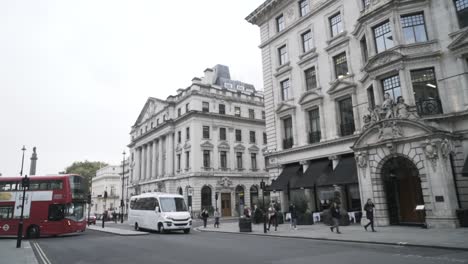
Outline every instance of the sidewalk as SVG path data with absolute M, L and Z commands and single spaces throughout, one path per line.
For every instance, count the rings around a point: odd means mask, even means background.
M 148 232 L 136 231 L 125 229 L 122 228 L 122 226 L 114 227 L 107 227 L 102 228 L 101 225 L 90 225 L 92 226 L 87 226 L 87 229 L 97 231 L 114 234 L 122 236 L 137 236 L 150 234 Z
M 12 238 L 2 238 L 0 241 L 0 258 L 1 258 L 0 262 L 3 263 L 26 264 L 38 264 L 30 243 L 28 240 L 22 240 L 21 248 L 16 249 L 16 239 Z
M 291 229 L 289 224 L 283 224 L 278 226 L 278 231 L 274 231 L 273 225 L 267 234 L 263 234 L 263 224 L 252 225 L 252 233 L 239 233 L 238 222 L 232 223 L 225 223 L 221 222 L 220 228 L 215 228 L 211 225 L 206 228 L 200 227 L 196 229 L 200 231 L 233 233 L 251 235 L 256 235 L 299 238 L 321 240 L 379 244 L 407 246 L 415 246 L 450 249 L 468 250 L 468 228 L 448 229 L 424 229 L 417 227 L 389 226 L 383 227 L 376 227 L 377 232 L 366 232 L 363 227 L 358 224 L 340 227 L 341 234 L 332 233 L 329 227 L 323 224 L 318 224 L 301 226 L 297 226 L 298 230 Z

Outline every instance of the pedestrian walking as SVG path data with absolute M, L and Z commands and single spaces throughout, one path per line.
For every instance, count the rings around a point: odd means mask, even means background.
M 201 216 L 203 220 L 204 226 L 205 229 L 207 225 L 207 220 L 209 215 L 208 214 L 207 210 L 205 209 L 203 209 Z
M 294 204 L 291 204 L 289 208 L 290 218 L 291 224 L 291 228 L 295 228 L 293 229 L 297 230 L 297 226 L 296 228 L 297 222 L 297 212 L 296 208 Z
M 367 232 L 367 228 L 369 227 L 370 224 L 372 231 L 372 232 L 376 232 L 374 228 L 374 210 L 375 206 L 370 198 L 369 200 L 368 198 L 367 202 L 364 207 L 364 211 L 366 212 L 366 217 L 369 221 L 370 222 L 365 225 L 364 224 L 364 228 Z
M 117 215 L 115 211 L 112 212 L 112 217 L 115 223 L 117 223 Z
M 214 226 L 215 228 L 219 228 L 220 213 L 219 212 L 217 208 L 216 207 L 214 214 L 215 221 Z
M 337 235 L 342 233 L 339 231 L 339 225 L 341 216 L 340 213 L 340 209 L 336 202 L 333 202 L 330 208 L 331 215 L 332 219 L 332 225 L 330 228 L 330 229 L 333 233 L 335 228 L 336 228 Z
M 277 227 L 276 214 L 276 210 L 272 203 L 268 209 L 268 213 L 269 221 L 267 230 L 269 231 L 272 223 L 272 221 L 275 227 L 275 231 L 277 231 Z

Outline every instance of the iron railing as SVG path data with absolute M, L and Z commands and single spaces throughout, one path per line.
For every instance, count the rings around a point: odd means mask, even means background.
M 420 100 L 416 102 L 416 106 L 418 114 L 418 115 L 423 116 L 434 115 L 443 113 L 442 107 L 440 99 L 436 98 L 431 98 L 433 99 L 420 99 Z
M 355 130 L 355 126 L 354 123 L 344 123 L 346 124 L 341 124 L 340 127 L 341 136 L 346 136 L 351 135 L 353 134 Z
M 292 148 L 293 144 L 293 138 L 285 138 L 287 139 L 283 139 L 283 149 L 287 149 Z
M 309 142 L 310 144 L 320 142 L 321 138 L 321 131 L 310 131 L 308 137 L 309 135 Z

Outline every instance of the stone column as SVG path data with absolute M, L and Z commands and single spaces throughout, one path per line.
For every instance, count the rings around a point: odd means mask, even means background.
M 166 176 L 167 172 L 166 159 L 167 161 L 167 137 L 165 136 L 160 140 L 162 140 L 161 143 L 162 152 L 161 159 L 161 176 L 164 177 Z
M 402 96 L 407 104 L 410 105 L 415 105 L 415 100 L 414 96 L 412 92 L 413 90 L 410 86 L 410 80 L 407 80 L 407 76 L 408 77 L 404 69 L 400 67 L 399 72 L 400 84 Z M 394 98 L 394 102 L 396 103 L 398 98 Z
M 319 108 L 320 124 L 321 138 L 320 142 L 327 140 L 326 125 L 325 119 L 325 115 L 323 107 L 323 105 L 320 105 Z
M 227 133 L 228 133 L 227 137 L 228 141 L 232 146 L 228 152 L 228 158 L 227 156 L 228 161 L 228 165 L 231 170 L 235 170 L 237 168 L 236 159 L 236 154 L 234 149 L 235 145 L 235 137 L 234 128 L 229 127 Z
M 166 162 L 167 166 L 167 174 L 169 175 L 173 175 L 174 171 L 174 133 L 169 133 L 171 134 L 168 134 L 167 146 L 166 150 L 167 156 Z
M 383 102 L 383 92 L 381 88 L 381 85 L 379 81 L 375 79 L 372 79 L 372 85 L 374 93 L 375 104 L 381 106 Z
M 157 142 L 158 141 L 154 140 L 152 142 L 152 174 L 152 178 L 156 178 L 157 176 L 157 158 L 156 160 L 157 154 Z
M 355 128 L 355 134 L 359 133 L 361 128 L 359 111 L 358 110 L 358 102 L 356 93 L 353 93 L 352 96 L 352 105 L 353 113 Z
M 147 158 L 147 172 L 146 177 L 147 179 L 151 179 L 153 175 L 152 174 L 152 156 L 153 150 L 152 152 L 153 147 L 152 142 L 150 142 L 148 143 Z
M 161 136 L 158 141 L 158 159 L 158 176 L 159 178 L 163 176 L 163 169 L 162 171 L 163 165 L 162 166 L 163 159 L 163 150 L 162 145 L 163 141 Z
M 140 147 L 136 147 L 134 150 L 135 156 L 134 154 L 135 160 L 135 164 L 134 168 L 135 168 L 133 177 L 138 181 L 140 180 L 140 172 L 141 174 L 140 167 L 141 160 L 140 153 Z

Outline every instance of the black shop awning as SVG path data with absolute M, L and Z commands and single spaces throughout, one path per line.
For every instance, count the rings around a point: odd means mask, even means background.
M 468 178 L 468 157 L 467 157 L 464 164 L 462 171 L 462 175 L 465 176 L 467 176 Z
M 341 185 L 352 184 L 357 184 L 358 182 L 356 163 L 354 156 L 346 156 L 341 158 L 338 164 L 332 174 L 326 175 L 322 175 L 317 181 L 317 186 Z
M 321 159 L 319 160 L 315 160 L 311 161 L 305 173 L 292 185 L 290 187 L 294 189 L 297 188 L 309 188 L 314 186 L 319 178 L 321 177 L 325 177 L 333 173 L 332 172 L 330 165 L 331 160 L 327 159 Z
M 302 166 L 298 163 L 292 163 L 294 164 L 290 164 L 286 165 L 281 173 L 277 178 L 277 179 L 273 181 L 271 185 L 268 189 L 274 191 L 286 190 L 288 184 L 294 184 L 295 181 L 302 176 Z

